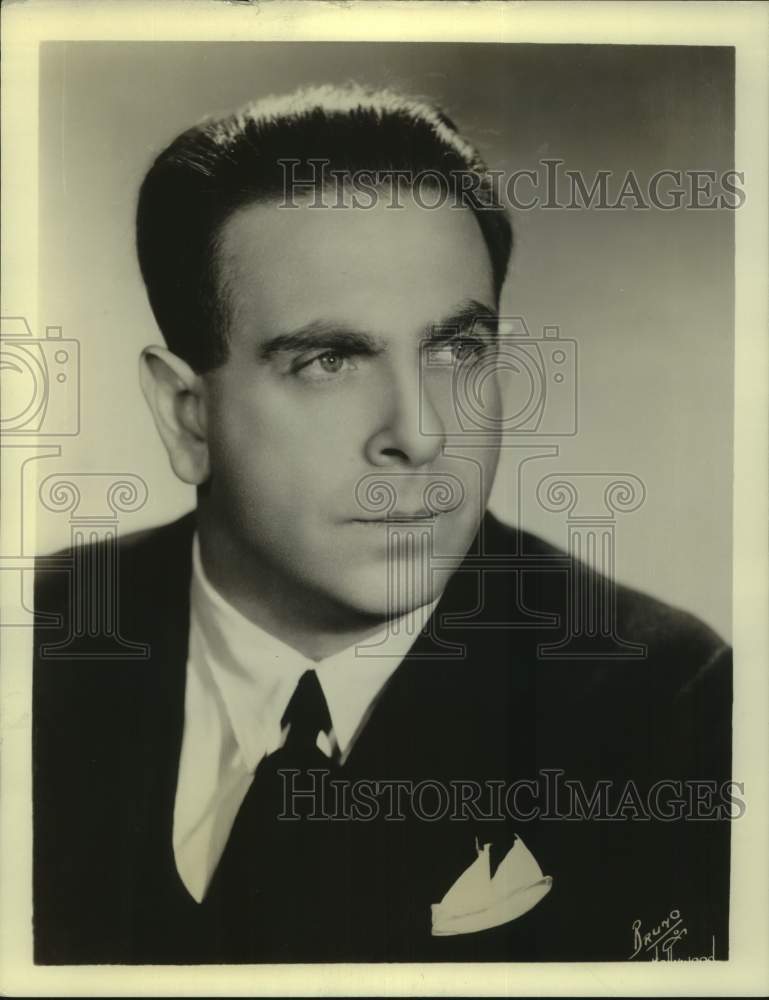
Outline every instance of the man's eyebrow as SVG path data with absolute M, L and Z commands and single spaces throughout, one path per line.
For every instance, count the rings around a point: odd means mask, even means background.
M 458 331 L 471 327 L 482 328 L 495 334 L 498 330 L 499 316 L 497 311 L 475 299 L 468 299 L 449 315 L 431 326 L 426 332 L 426 336 L 432 341 L 440 342 L 454 337 Z
M 296 352 L 322 348 L 364 354 L 374 354 L 384 349 L 384 343 L 371 335 L 344 325 L 326 321 L 313 321 L 293 332 L 276 335 L 265 342 L 258 348 L 259 359 L 266 360 L 281 352 Z
M 298 352 L 322 348 L 361 354 L 376 354 L 386 350 L 386 342 L 368 333 L 355 329 L 344 324 L 325 320 L 315 320 L 293 331 L 275 335 L 259 346 L 258 357 L 265 361 L 280 353 Z M 443 319 L 427 328 L 425 335 L 436 342 L 454 337 L 458 331 L 475 323 L 496 333 L 499 318 L 497 312 L 478 300 L 468 299 Z

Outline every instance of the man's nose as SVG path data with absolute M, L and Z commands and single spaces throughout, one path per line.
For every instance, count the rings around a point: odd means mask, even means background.
M 388 388 L 388 398 L 383 417 L 376 430 L 366 442 L 366 456 L 370 464 L 381 467 L 394 466 L 419 467 L 431 462 L 439 456 L 445 441 L 445 426 L 439 411 L 427 390 L 427 385 L 421 384 L 418 376 L 392 380 Z

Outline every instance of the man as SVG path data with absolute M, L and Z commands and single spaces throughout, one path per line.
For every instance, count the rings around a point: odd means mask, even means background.
M 143 351 L 140 382 L 176 476 L 197 489 L 197 508 L 178 522 L 121 541 L 117 578 L 121 631 L 149 648 L 146 660 L 124 662 L 77 653 L 51 660 L 57 629 L 38 631 L 34 703 L 35 949 L 43 963 L 155 962 L 566 960 L 672 957 L 671 948 L 727 955 L 728 829 L 718 796 L 730 774 L 729 648 L 701 622 L 575 566 L 563 553 L 485 513 L 504 426 L 503 404 L 492 371 L 505 347 L 497 311 L 513 238 L 483 162 L 442 113 L 392 94 L 322 88 L 258 104 L 188 130 L 160 155 L 144 180 L 137 213 L 138 261 L 165 345 Z M 618 634 L 644 656 L 633 660 L 594 654 L 543 656 L 575 609 L 570 602 L 576 572 L 596 594 L 611 591 Z M 41 562 L 35 606 L 68 622 L 80 592 L 76 577 Z M 474 379 L 483 385 L 483 433 L 467 432 L 458 391 Z M 569 808 L 549 797 L 560 775 L 571 782 Z M 72 555 L 75 567 L 108 557 L 98 546 Z M 607 789 L 615 798 L 611 819 L 595 807 Z M 704 815 L 688 783 L 711 795 Z

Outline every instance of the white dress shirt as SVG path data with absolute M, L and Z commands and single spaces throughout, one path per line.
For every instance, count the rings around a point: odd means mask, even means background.
M 174 810 L 173 845 L 177 869 L 183 882 L 194 899 L 201 903 L 225 847 L 235 819 L 259 762 L 282 746 L 287 732 L 279 724 L 300 677 L 306 670 L 315 670 L 329 708 L 332 723 L 331 746 L 321 733 L 317 746 L 330 757 L 335 743 L 344 762 L 380 691 L 403 659 L 433 611 L 437 601 L 389 623 L 381 632 L 321 661 L 312 661 L 244 617 L 213 588 L 202 567 L 197 533 L 193 540 L 189 647 L 186 675 L 184 728 Z M 373 647 L 370 656 L 360 647 Z

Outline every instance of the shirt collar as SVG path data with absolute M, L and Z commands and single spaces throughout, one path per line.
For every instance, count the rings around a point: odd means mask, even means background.
M 282 741 L 280 721 L 301 675 L 308 669 L 315 670 L 327 702 L 337 745 L 344 759 L 365 722 L 377 696 L 404 658 L 432 614 L 439 600 L 390 621 L 376 634 L 318 662 L 311 660 L 249 620 L 223 598 L 206 577 L 202 564 L 197 531 L 193 537 L 191 597 L 191 626 L 195 641 L 222 699 L 236 739 L 250 768 L 255 768 L 264 755 L 278 748 Z

